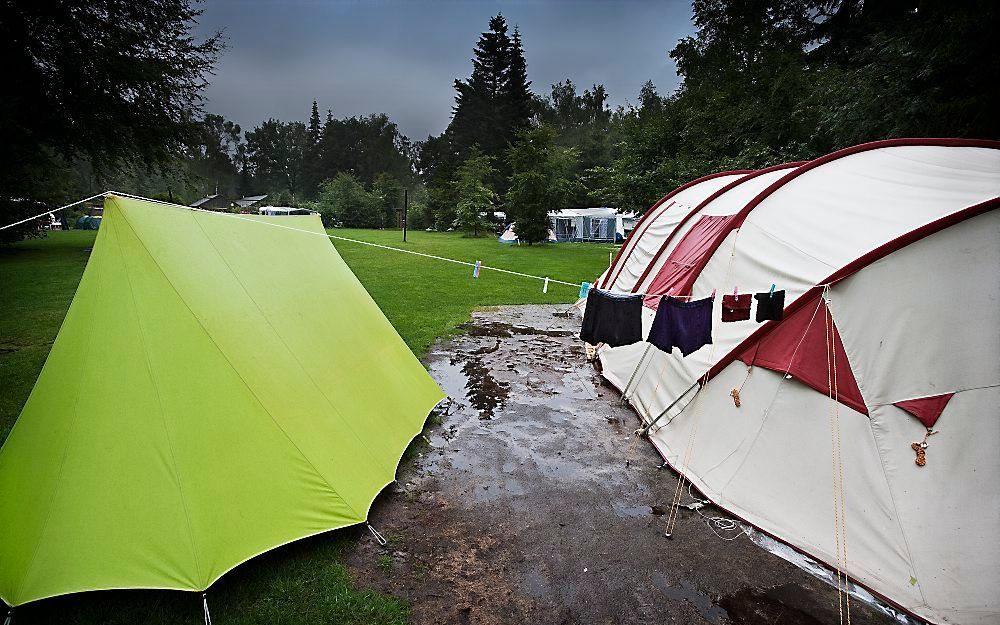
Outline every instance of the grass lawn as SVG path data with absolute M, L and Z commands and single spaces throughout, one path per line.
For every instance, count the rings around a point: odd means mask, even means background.
M 209 602 L 216 624 L 278 623 L 399 624 L 407 622 L 408 610 L 405 602 L 352 585 L 339 554 L 364 533 L 352 528 L 313 537 L 264 554 L 223 577 L 209 590 Z M 505 304 L 573 302 L 578 288 L 552 283 L 544 295 L 539 281 L 483 270 L 476 281 L 469 267 L 337 240 L 337 248 L 413 351 L 420 356 L 436 338 L 453 333 L 475 307 Z M 52 232 L 47 238 L 0 248 L 0 415 L 0 441 L 5 439 L 31 390 L 75 292 L 97 232 L 91 231 Z M 589 244 L 514 246 L 499 244 L 494 237 L 468 238 L 456 233 L 409 232 L 407 244 L 401 243 L 401 231 L 337 230 L 333 234 L 462 260 L 574 282 L 594 279 L 608 264 L 608 252 L 616 246 Z M 192 593 L 153 591 L 107 591 L 52 599 L 20 607 L 15 612 L 15 624 L 44 623 L 197 623 L 201 617 L 200 598 Z
M 471 267 L 371 247 L 351 242 L 334 240 L 335 246 L 413 351 L 420 356 L 435 339 L 453 333 L 457 325 L 466 322 L 472 308 L 505 304 L 576 302 L 580 281 L 593 281 L 608 265 L 610 252 L 617 251 L 617 246 L 596 244 L 570 243 L 521 246 L 498 243 L 495 237 L 470 238 L 454 233 L 408 232 L 406 244 L 402 243 L 400 231 L 335 229 L 329 231 L 335 235 L 471 262 L 481 260 L 485 265 L 577 283 L 575 287 L 550 283 L 547 295 L 543 294 L 541 281 L 484 270 L 473 280 Z

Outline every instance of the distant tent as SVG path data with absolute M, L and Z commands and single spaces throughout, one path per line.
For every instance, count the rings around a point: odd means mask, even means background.
M 264 215 L 278 216 L 299 215 L 305 215 L 318 214 L 317 212 L 308 209 L 291 207 L 275 206 L 263 206 L 258 209 L 259 214 Z
M 520 243 L 513 224 L 510 224 L 498 238 L 499 243 L 511 244 Z M 548 233 L 548 236 L 545 242 L 552 243 L 558 242 L 555 233 L 550 229 Z
M 318 216 L 237 217 L 112 196 L 106 199 L 105 217 L 80 285 L 35 387 L 0 454 L 0 596 L 9 606 L 73 592 L 117 588 L 156 588 L 200 591 L 250 557 L 297 539 L 365 521 L 374 497 L 394 479 L 399 458 L 442 394 L 325 237 L 288 229 L 290 225 L 319 234 L 324 232 Z
M 635 224 L 636 219 L 613 208 L 603 207 L 599 208 L 586 208 L 564 209 L 549 212 L 549 218 L 558 241 L 563 242 L 583 242 L 622 243 Z
M 603 376 L 620 390 L 650 428 L 650 440 L 665 459 L 720 507 L 834 568 L 849 545 L 846 572 L 852 579 L 910 613 L 935 623 L 1000 623 L 1000 489 L 1000 425 L 1000 312 L 996 296 L 1000 262 L 1000 142 L 952 139 L 899 139 L 854 146 L 805 163 L 793 163 L 753 172 L 725 172 L 694 181 L 669 194 L 645 215 L 597 285 L 613 291 L 647 294 L 642 322 L 648 332 L 659 295 L 705 298 L 716 292 L 711 343 L 685 357 L 639 344 L 598 350 Z M 767 292 L 773 283 L 785 292 L 784 318 L 778 322 L 721 322 L 721 294 Z M 915 451 L 931 426 L 941 432 L 927 440 L 926 466 L 917 466 Z M 834 516 L 838 493 L 844 514 Z
M 76 220 L 75 229 L 94 230 L 99 229 L 102 221 L 102 217 L 96 216 L 83 215 Z

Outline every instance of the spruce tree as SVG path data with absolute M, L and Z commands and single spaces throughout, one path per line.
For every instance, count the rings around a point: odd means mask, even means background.
M 448 129 L 454 151 L 464 158 L 475 144 L 486 154 L 495 156 L 504 149 L 508 136 L 503 95 L 506 85 L 511 55 L 511 41 L 507 33 L 507 25 L 503 15 L 499 14 L 490 20 L 488 31 L 482 33 L 474 50 L 473 69 L 471 76 L 467 81 L 455 80 L 456 94 L 453 119 Z
M 531 84 L 527 77 L 527 71 L 519 29 L 515 27 L 511 41 L 509 54 L 507 75 L 503 85 L 501 96 L 505 108 L 508 139 L 512 139 L 516 132 L 528 126 L 532 115 L 532 95 L 529 89 Z
M 306 129 L 307 141 L 303 166 L 302 188 L 304 197 L 314 198 L 323 179 L 322 175 L 321 150 L 321 126 L 317 102 L 314 98 L 308 124 Z
M 317 102 L 314 98 L 313 102 L 307 130 L 310 144 L 314 146 L 318 146 L 321 136 L 321 125 Z

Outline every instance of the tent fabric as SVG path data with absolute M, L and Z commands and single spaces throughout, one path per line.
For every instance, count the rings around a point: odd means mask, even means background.
M 603 288 L 624 292 L 634 292 L 639 279 L 662 244 L 664 237 L 668 236 L 691 210 L 717 191 L 733 181 L 746 177 L 750 172 L 745 169 L 706 176 L 680 187 L 663 198 L 644 215 L 624 244 L 613 264 L 600 279 Z
M 498 238 L 498 242 L 506 244 L 516 244 L 520 242 L 512 223 L 508 225 L 502 234 Z M 545 242 L 552 243 L 558 242 L 555 232 L 551 229 L 548 232 L 548 236 Z
M 830 318 L 828 309 L 821 297 L 817 296 L 776 325 L 776 329 L 767 334 L 755 344 L 745 349 L 739 358 L 750 367 L 761 367 L 788 374 L 823 394 L 837 398 L 840 402 L 861 414 L 868 415 L 868 411 L 852 371 L 835 322 Z M 834 371 L 836 379 L 835 391 L 831 390 Z
M 731 179 L 724 185 L 709 194 L 680 218 L 675 228 L 659 241 L 657 248 L 641 272 L 632 289 L 633 292 L 645 292 L 648 288 L 650 280 L 658 274 L 673 248 L 682 240 L 686 232 L 693 227 L 701 216 L 710 215 L 735 215 L 752 199 L 774 182 L 782 179 L 797 167 L 798 163 L 790 163 L 748 173 L 742 177 Z
M 996 623 L 1000 618 L 999 583 L 1000 492 L 982 493 L 978 485 L 1000 482 L 1000 430 L 992 421 L 1000 395 L 1000 320 L 995 284 L 1000 266 L 1000 143 L 976 140 L 922 139 L 882 141 L 846 149 L 781 173 L 747 197 L 735 197 L 755 184 L 751 178 L 716 196 L 673 231 L 661 235 L 663 254 L 650 254 L 647 267 L 633 270 L 636 292 L 644 292 L 684 234 L 704 215 L 734 215 L 736 223 L 697 273 L 690 295 L 696 299 L 719 293 L 767 291 L 773 283 L 786 291 L 785 319 L 780 322 L 714 324 L 713 343 L 683 358 L 640 344 L 598 351 L 603 374 L 647 422 L 660 417 L 650 436 L 658 451 L 711 499 L 779 539 L 832 566 L 837 562 L 831 513 L 830 414 L 839 412 L 848 492 L 848 573 L 853 579 L 912 614 L 931 622 Z M 838 383 L 853 382 L 852 389 L 839 388 L 840 403 L 827 397 L 825 339 L 820 350 L 806 348 L 806 364 L 823 373 L 820 384 L 806 384 L 808 377 L 754 366 L 750 377 L 739 356 L 780 329 L 828 285 L 828 308 L 843 350 L 837 350 Z M 922 439 L 927 427 L 894 403 L 953 393 L 934 425 L 941 432 L 928 440 L 927 466 L 916 467 L 911 444 Z M 695 420 L 700 422 L 690 459 L 683 456 Z M 741 407 L 735 407 L 730 391 L 741 386 Z M 935 514 L 927 515 L 927 502 L 934 502 Z M 852 409 L 844 397 L 859 399 Z M 697 393 L 688 392 L 707 376 Z M 653 312 L 644 311 L 644 326 Z
M 288 226 L 325 235 L 318 216 L 238 217 L 113 196 L 106 198 L 104 221 L 77 291 L 38 380 L 0 455 L 0 598 L 12 606 L 61 594 L 112 588 L 203 590 L 232 568 L 258 554 L 297 539 L 364 521 L 374 497 L 393 479 L 400 456 L 443 395 L 326 238 L 292 230 Z
M 915 399 L 898 401 L 893 404 L 917 418 L 925 427 L 929 428 L 933 427 L 955 393 L 946 393 L 940 395 Z
M 698 270 L 703 259 L 717 248 L 723 237 L 731 228 L 734 216 L 712 215 L 703 215 L 675 246 L 663 266 L 649 285 L 645 293 L 645 305 L 656 310 L 662 295 L 682 296 L 690 294 L 690 290 L 698 274 Z

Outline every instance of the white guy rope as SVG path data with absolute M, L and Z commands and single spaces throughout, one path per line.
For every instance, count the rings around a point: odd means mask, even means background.
M 428 254 L 419 252 L 326 233 L 322 233 L 249 218 L 242 215 L 212 211 L 193 207 L 177 205 L 155 200 L 149 200 L 194 211 L 246 221 L 327 238 L 346 241 L 383 249 L 414 255 L 471 267 L 475 267 L 475 263 Z M 487 266 L 481 264 L 479 268 L 517 276 L 569 286 L 579 289 L 581 283 L 575 283 L 494 267 Z M 106 192 L 106 194 L 118 195 L 135 199 L 148 200 L 147 198 L 116 192 Z
M 109 192 L 103 192 L 93 196 L 83 199 L 74 202 L 54 209 L 49 210 L 34 216 L 26 218 L 16 222 L 0 227 L 0 230 L 3 230 L 14 227 L 21 224 L 32 221 L 53 213 L 57 211 L 72 207 L 85 202 L 107 195 Z

